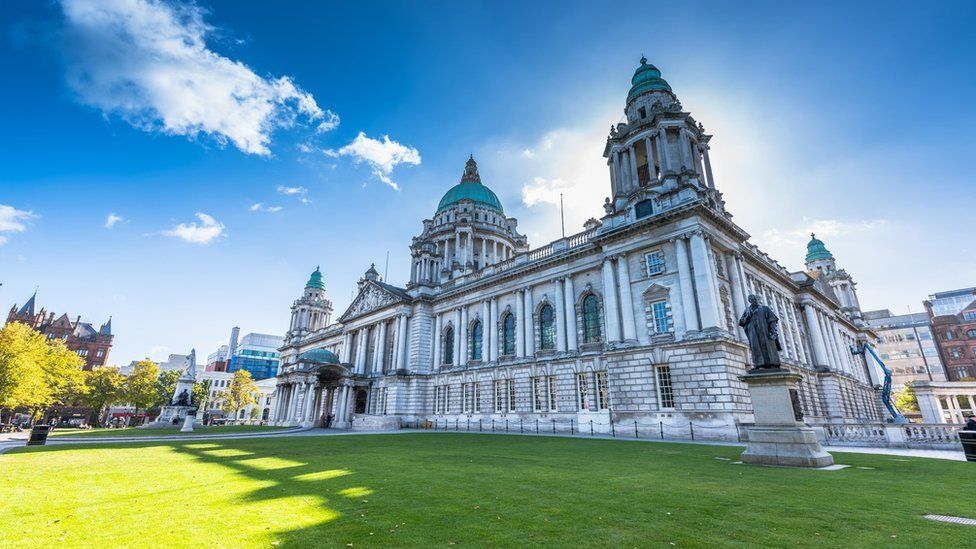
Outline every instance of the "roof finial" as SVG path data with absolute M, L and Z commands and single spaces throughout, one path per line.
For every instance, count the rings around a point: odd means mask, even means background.
M 642 54 L 642 56 L 640 60 L 640 64 L 642 65 L 646 65 L 648 61 L 645 55 Z
M 815 236 L 815 233 L 811 232 L 811 238 L 813 239 L 817 238 Z

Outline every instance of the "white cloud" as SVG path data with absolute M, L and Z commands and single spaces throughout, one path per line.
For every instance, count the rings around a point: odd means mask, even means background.
M 104 226 L 107 230 L 113 228 L 116 224 L 124 221 L 124 218 L 114 213 L 107 214 L 106 220 Z
M 37 217 L 32 211 L 21 210 L 9 205 L 0 204 L 0 233 L 19 233 L 27 230 L 27 224 L 33 219 Z M 9 235 L 0 234 L 0 246 L 9 241 Z
M 541 177 L 534 177 L 532 182 L 524 184 L 522 188 L 522 198 L 525 205 L 530 207 L 536 204 L 542 203 L 559 204 L 560 194 L 565 194 L 572 190 L 572 185 L 560 178 L 557 178 L 549 180 Z
M 390 139 L 388 135 L 384 135 L 382 140 L 371 139 L 361 132 L 352 142 L 336 151 L 326 150 L 325 154 L 330 157 L 343 156 L 351 156 L 357 164 L 364 162 L 370 165 L 373 173 L 379 180 L 396 190 L 399 190 L 399 185 L 391 179 L 393 169 L 400 164 L 421 165 L 421 157 L 419 151 L 415 148 L 401 144 Z
M 157 0 L 112 0 L 105 2 L 91 2 L 84 0 L 61 0 L 66 22 L 67 82 L 83 103 L 99 109 L 106 115 L 116 115 L 141 130 L 192 137 L 209 136 L 222 145 L 229 142 L 247 154 L 270 155 L 271 134 L 277 129 L 291 127 L 300 121 L 317 124 L 316 131 L 327 131 L 339 125 L 338 116 L 318 106 L 312 95 L 299 88 L 289 77 L 259 76 L 243 63 L 220 55 L 209 49 L 206 42 L 216 30 L 204 21 L 205 10 L 193 4 L 168 3 Z
M 855 233 L 871 231 L 885 226 L 888 222 L 883 219 L 845 221 L 832 219 L 810 220 L 804 218 L 802 225 L 789 229 L 783 230 L 775 228 L 766 231 L 762 234 L 761 241 L 766 245 L 772 247 L 789 247 L 798 249 L 809 241 L 811 233 L 815 234 L 821 239 L 839 235 L 848 235 Z
M 200 222 L 181 223 L 168 230 L 161 232 L 166 236 L 179 238 L 187 242 L 198 244 L 207 244 L 222 236 L 225 228 L 223 224 L 215 220 L 212 216 L 199 212 L 195 214 Z
M 268 212 L 272 213 L 280 211 L 284 208 L 280 206 L 269 206 L 262 202 L 258 202 L 250 206 L 249 210 L 253 212 Z
M 287 196 L 298 195 L 304 195 L 308 193 L 308 189 L 302 186 L 291 187 L 280 185 L 275 189 L 280 193 Z

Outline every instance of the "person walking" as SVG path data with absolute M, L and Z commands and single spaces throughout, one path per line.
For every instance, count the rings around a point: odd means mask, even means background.
M 971 414 L 968 418 L 963 430 L 968 431 L 976 431 L 976 414 Z

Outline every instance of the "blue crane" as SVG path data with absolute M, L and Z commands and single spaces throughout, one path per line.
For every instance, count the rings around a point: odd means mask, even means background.
M 860 347 L 852 346 L 851 351 L 853 355 L 865 355 L 865 351 L 871 355 L 880 367 L 884 373 L 884 379 L 881 396 L 882 401 L 892 417 L 892 422 L 896 424 L 904 424 L 909 423 L 908 419 L 897 410 L 891 399 L 891 387 L 892 385 L 891 372 L 869 344 L 866 342 L 862 342 Z

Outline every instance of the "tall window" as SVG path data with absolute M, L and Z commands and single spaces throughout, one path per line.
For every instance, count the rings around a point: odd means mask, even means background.
M 483 335 L 482 324 L 480 321 L 476 321 L 472 324 L 471 331 L 471 356 L 472 360 L 482 360 Z
M 655 333 L 660 334 L 670 332 L 670 325 L 667 305 L 667 301 L 658 301 L 651 304 L 653 316 L 653 321 Z
M 532 377 L 533 399 L 533 410 L 536 412 L 541 412 L 544 408 L 545 404 L 544 389 L 545 391 L 544 383 L 545 377 Z
M 462 401 L 462 413 L 470 413 L 471 409 L 472 398 L 471 384 L 465 383 L 461 383 Z
M 503 320 L 503 330 L 502 355 L 515 355 L 515 319 L 513 314 L 506 314 Z
M 442 350 L 443 348 L 443 356 L 442 363 L 447 364 L 453 364 L 454 344 L 454 331 L 452 327 L 448 327 L 444 332 Z
M 597 398 L 598 410 L 604 410 L 609 409 L 608 380 L 606 371 L 596 372 Z
M 554 315 L 553 308 L 547 304 L 542 307 L 539 314 L 540 320 L 540 349 L 545 350 L 551 350 L 555 348 L 554 337 Z
M 439 414 L 443 413 L 442 401 L 443 387 L 441 386 L 435 386 L 435 393 L 434 397 L 435 403 L 435 414 Z
M 583 321 L 583 339 L 585 343 L 600 342 L 600 317 L 599 300 L 595 295 L 591 294 L 584 298 L 582 305 Z
M 580 373 L 576 375 L 577 383 L 578 405 L 579 410 L 588 410 L 589 408 L 588 386 L 587 375 L 586 373 Z
M 494 412 L 499 413 L 504 412 L 504 380 L 495 380 L 493 388 L 493 406 Z
M 473 410 L 476 414 L 481 412 L 481 403 L 480 382 L 473 382 Z
M 450 413 L 450 386 L 446 384 L 443 388 L 443 398 L 444 400 L 442 409 L 444 413 Z
M 508 393 L 508 408 L 509 412 L 516 412 L 516 396 L 515 379 L 507 379 Z
M 945 339 L 948 340 L 953 340 L 954 338 L 954 334 L 951 330 L 947 330 L 945 333 Z
M 648 276 L 660 275 L 666 271 L 663 253 L 660 251 L 655 251 L 645 255 L 645 258 Z
M 557 380 L 555 376 L 549 376 L 548 379 L 548 400 L 549 410 L 554 412 L 557 411 Z
M 671 379 L 670 368 L 666 365 L 655 367 L 656 372 L 659 408 L 664 409 L 674 409 L 674 398 Z
M 976 330 L 973 330 L 971 329 L 966 331 L 967 338 L 973 339 L 971 338 L 976 338 Z

